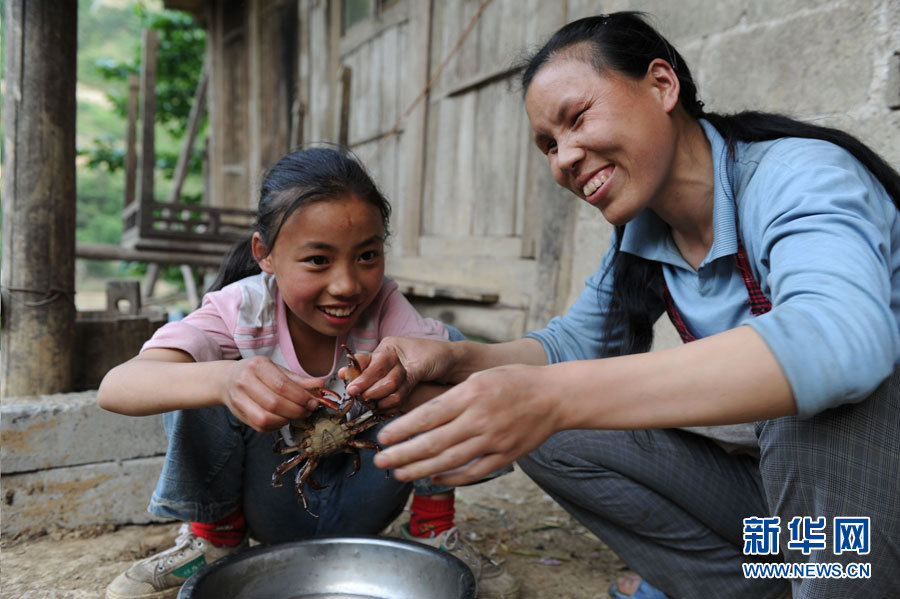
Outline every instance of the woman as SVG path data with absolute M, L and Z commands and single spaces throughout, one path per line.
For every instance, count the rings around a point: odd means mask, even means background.
M 386 338 L 350 391 L 395 408 L 418 381 L 461 384 L 382 429 L 378 440 L 394 445 L 376 456 L 376 463 L 404 481 L 436 473 L 435 481 L 456 485 L 471 481 L 512 460 L 646 579 L 637 596 L 704 597 L 781 597 L 790 590 L 784 578 L 753 578 L 741 565 L 782 559 L 789 563 L 870 564 L 870 578 L 792 577 L 793 597 L 891 597 L 900 584 L 900 330 L 900 176 L 867 147 L 845 133 L 759 112 L 725 116 L 705 112 L 683 57 L 637 14 L 628 11 L 566 24 L 528 63 L 522 78 L 525 105 L 537 146 L 546 154 L 556 182 L 597 208 L 617 230 L 612 246 L 569 313 L 519 340 L 494 345 Z M 687 343 L 649 354 L 653 322 L 666 310 Z M 702 429 L 703 436 L 682 428 L 755 423 L 751 439 L 726 435 L 736 427 Z M 849 517 L 864 517 L 854 537 L 844 527 Z M 628 594 L 613 585 L 612 596 Z

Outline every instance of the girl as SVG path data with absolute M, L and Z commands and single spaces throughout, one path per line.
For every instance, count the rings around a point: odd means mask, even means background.
M 389 477 L 372 466 L 372 450 L 361 449 L 362 466 L 354 477 L 354 456 L 340 452 L 322 459 L 311 476 L 324 488 L 304 487 L 310 513 L 299 504 L 293 484 L 272 488 L 273 470 L 288 457 L 272 452 L 278 430 L 292 422 L 303 422 L 319 405 L 317 390 L 326 387 L 340 394 L 345 390 L 337 371 L 348 363 L 341 346 L 345 343 L 354 353 L 369 352 L 385 335 L 407 335 L 438 340 L 448 340 L 447 328 L 435 321 L 421 318 L 391 281 L 384 279 L 384 245 L 388 231 L 389 205 L 357 160 L 334 149 L 318 148 L 287 154 L 268 171 L 261 189 L 256 232 L 230 252 L 201 307 L 181 321 L 165 325 L 147 342 L 138 356 L 110 371 L 101 383 L 97 400 L 104 409 L 135 416 L 162 413 L 169 442 L 165 462 L 148 510 L 159 516 L 188 522 L 173 547 L 141 561 L 117 577 L 107 588 L 107 599 L 175 597 L 182 583 L 199 568 L 246 545 L 249 535 L 265 544 L 325 534 L 378 534 L 402 512 L 412 485 Z M 502 567 L 489 561 L 462 540 L 453 524 L 453 491 L 445 487 L 433 495 L 415 494 L 407 535 L 455 552 L 473 568 L 484 597 L 515 597 L 515 582 Z M 373 441 L 379 425 L 359 435 Z
M 900 217 L 900 175 L 861 142 L 844 133 L 761 112 L 722 116 L 705 112 L 689 70 L 680 54 L 636 13 L 625 11 L 566 24 L 527 64 L 522 77 L 526 109 L 537 147 L 545 154 L 556 182 L 599 210 L 617 228 L 613 244 L 569 313 L 519 340 L 493 345 L 385 339 L 351 390 L 386 407 L 400 402 L 408 386 L 423 380 L 461 384 L 383 428 L 378 439 L 390 446 L 374 460 L 402 480 L 450 471 L 434 480 L 459 485 L 512 460 L 649 582 L 612 585 L 610 597 L 781 597 L 792 590 L 785 579 L 746 574 L 743 563 L 783 559 L 804 573 L 827 567 L 832 577 L 800 576 L 792 581 L 794 599 L 895 596 L 900 585 Z M 667 311 L 686 344 L 650 353 L 653 322 Z M 685 432 L 687 427 L 749 423 L 750 438 L 732 435 L 734 428 Z M 862 563 L 870 566 L 869 577 L 841 577 Z

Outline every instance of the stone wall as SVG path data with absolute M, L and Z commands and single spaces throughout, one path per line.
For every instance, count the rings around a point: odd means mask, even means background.
M 147 512 L 146 508 L 160 471 L 167 443 L 160 416 L 128 417 L 108 412 L 98 407 L 96 390 L 79 393 L 3 398 L 0 420 L 0 458 L 2 462 L 2 536 L 54 528 L 74 528 L 83 525 L 141 523 L 159 520 Z

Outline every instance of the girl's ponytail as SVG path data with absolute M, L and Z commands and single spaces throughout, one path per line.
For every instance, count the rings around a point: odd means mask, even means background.
M 245 239 L 236 243 L 225 255 L 219 269 L 215 279 L 206 292 L 218 291 L 231 283 L 252 275 L 259 274 L 261 270 L 252 253 L 252 234 Z

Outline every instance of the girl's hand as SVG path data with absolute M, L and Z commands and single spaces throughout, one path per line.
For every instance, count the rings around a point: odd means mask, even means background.
M 402 406 L 413 389 L 421 382 L 442 382 L 451 364 L 450 349 L 451 343 L 429 339 L 398 337 L 385 337 L 371 354 L 356 354 L 363 372 L 348 385 L 347 392 L 350 396 L 360 394 L 364 402 L 373 402 L 379 411 L 390 412 Z M 341 373 L 345 374 L 346 370 L 342 368 Z
M 385 426 L 378 436 L 378 441 L 386 445 L 397 444 L 376 454 L 375 463 L 378 467 L 392 470 L 392 476 L 404 482 L 430 475 L 435 483 L 454 486 L 476 481 L 538 447 L 545 439 L 562 428 L 559 412 L 561 399 L 554 389 L 546 389 L 541 367 L 512 365 L 497 367 L 474 374 L 453 388 Z
M 274 431 L 291 421 L 305 418 L 319 405 L 314 391 L 324 386 L 323 380 L 304 377 L 276 364 L 266 357 L 260 356 L 236 361 L 230 366 L 221 394 L 222 401 L 237 418 L 259 432 Z

